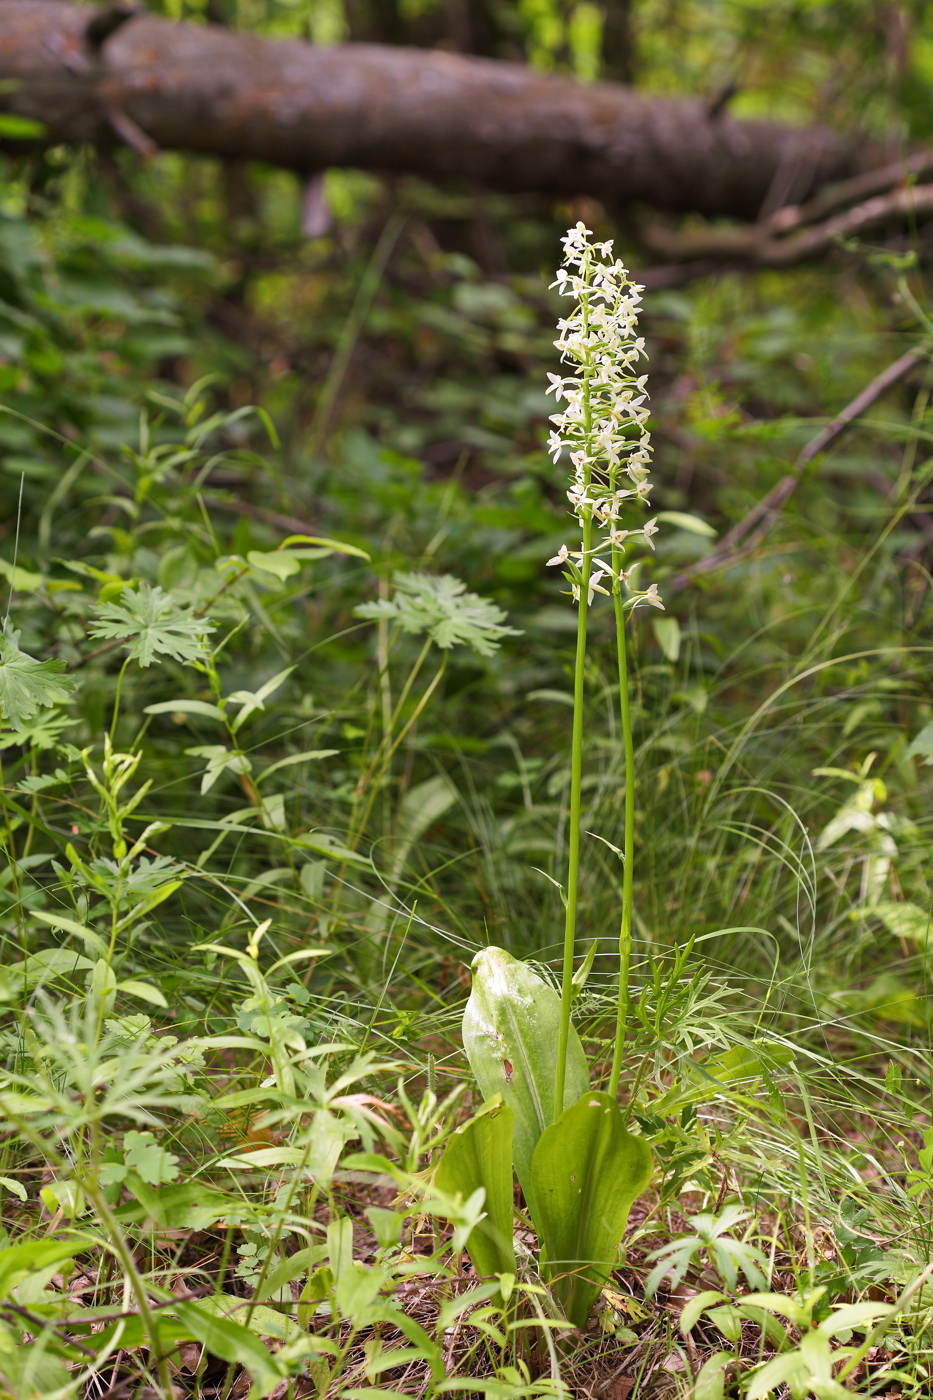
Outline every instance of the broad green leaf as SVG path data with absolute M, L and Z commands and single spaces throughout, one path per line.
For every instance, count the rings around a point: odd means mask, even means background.
M 221 1222 L 231 1224 L 248 1223 L 255 1217 L 252 1208 L 244 1205 L 237 1196 L 228 1197 L 198 1182 L 192 1181 L 155 1188 L 149 1186 L 133 1173 L 125 1179 L 137 1203 L 119 1208 L 118 1219 L 127 1222 L 150 1221 L 160 1228 L 202 1230 Z
M 46 1239 L 22 1243 L 0 1250 L 0 1299 L 7 1297 L 20 1281 L 39 1271 L 72 1258 L 88 1249 L 91 1243 L 87 1240 L 75 1241 L 50 1240 Z
M 718 1351 L 706 1360 L 697 1375 L 691 1394 L 691 1400 L 724 1400 L 726 1372 L 735 1364 L 735 1357 L 728 1352 Z
M 620 1108 L 608 1094 L 589 1090 L 544 1132 L 535 1150 L 532 1165 L 535 1205 L 535 1225 L 545 1245 L 548 1268 L 556 1294 L 572 1324 L 582 1328 L 613 1268 L 632 1204 L 648 1185 L 652 1170 L 652 1155 L 645 1141 L 627 1132 Z
M 921 757 L 927 766 L 933 765 L 933 722 L 928 722 L 912 741 L 906 750 L 906 757 Z
M 928 949 L 933 941 L 933 913 L 915 904 L 907 902 L 882 901 L 874 905 L 867 911 L 879 917 L 889 932 L 896 937 L 914 944 L 921 949 Z
M 267 551 L 250 550 L 246 557 L 251 567 L 263 573 L 267 573 L 282 582 L 300 571 L 303 560 L 297 552 L 283 550 Z M 310 551 L 300 551 L 305 559 L 309 557 L 324 557 L 329 551 L 317 549 L 312 556 Z
M 89 970 L 93 965 L 90 959 L 67 948 L 53 948 L 40 951 L 1 970 L 5 986 L 17 989 L 30 989 L 36 984 L 61 975 L 71 976 L 82 970 Z
M 342 1319 L 351 1321 L 355 1328 L 368 1326 L 371 1321 L 370 1313 L 379 1296 L 380 1290 L 386 1281 L 382 1269 L 352 1260 L 344 1266 L 336 1277 L 334 1297 L 338 1313 Z
M 762 1400 L 787 1383 L 792 1387 L 805 1382 L 809 1368 L 799 1352 L 795 1350 L 787 1354 L 775 1356 L 756 1372 L 749 1383 L 746 1393 L 746 1400 Z
M 18 565 L 14 566 L 4 559 L 0 559 L 0 575 L 10 583 L 13 592 L 34 592 L 42 588 L 44 581 L 42 574 L 29 571 Z
M 727 1300 L 727 1295 L 717 1290 L 704 1290 L 688 1300 L 681 1312 L 679 1326 L 681 1331 L 685 1336 L 695 1326 L 701 1315 L 707 1308 Z
M 513 1161 L 529 1207 L 533 1212 L 532 1156 L 539 1138 L 552 1119 L 560 1019 L 560 1000 L 555 990 L 523 963 L 498 947 L 483 949 L 473 960 L 473 986 L 463 1019 L 463 1045 L 484 1099 L 500 1094 L 514 1113 Z M 574 1104 L 590 1085 L 585 1053 L 575 1029 L 570 1029 L 563 1106 Z
M 513 1111 L 497 1097 L 486 1104 L 479 1114 L 457 1129 L 448 1140 L 434 1179 L 437 1188 L 450 1195 L 461 1194 L 465 1200 L 480 1186 L 485 1190 L 485 1217 L 472 1230 L 467 1247 L 477 1275 L 485 1276 L 516 1271 L 512 1234 L 513 1210 L 512 1171 Z
M 5 623 L 0 634 L 0 714 L 9 728 L 21 733 L 42 707 L 52 707 L 67 700 L 75 690 L 75 682 L 65 674 L 65 662 L 56 658 L 41 662 L 20 650 L 19 641 L 20 633 Z
M 268 1306 L 253 1303 L 247 1308 L 245 1300 L 228 1293 L 219 1293 L 199 1300 L 200 1309 L 216 1317 L 229 1317 L 246 1327 L 256 1336 L 269 1338 L 282 1342 L 296 1341 L 305 1335 L 294 1320 L 285 1313 Z
M 669 662 L 674 663 L 678 660 L 681 644 L 681 631 L 679 622 L 674 616 L 652 617 L 652 628 L 654 635 L 663 654 Z
M 303 1274 L 308 1272 L 326 1256 L 326 1246 L 319 1244 L 306 1247 L 289 1256 L 268 1272 L 255 1294 L 256 1299 L 274 1298 L 281 1289 Z M 396 1213 L 391 1212 L 394 1218 Z
M 209 1353 L 227 1362 L 242 1365 L 253 1379 L 256 1393 L 262 1397 L 269 1395 L 286 1376 L 287 1372 L 256 1336 L 242 1324 L 224 1316 L 216 1315 L 204 1300 L 186 1300 L 172 1305 L 174 1313 Z
M 72 1380 L 65 1362 L 47 1350 L 48 1342 L 46 1337 L 37 1338 L 26 1344 L 4 1327 L 0 1333 L 0 1395 L 11 1400 L 63 1400 L 74 1393 Z
M 158 1006 L 164 1009 L 168 1009 L 168 1003 L 160 990 L 148 984 L 135 979 L 130 979 L 117 983 L 117 990 L 142 1000 L 147 1003 Z
M 75 935 L 83 940 L 89 951 L 93 951 L 102 956 L 106 950 L 106 945 L 101 936 L 86 926 L 67 916 L 35 909 L 30 911 L 31 916 L 53 927 Z
M 179 606 L 173 597 L 159 586 L 144 581 L 135 586 L 124 586 L 119 602 L 100 604 L 96 610 L 97 621 L 92 624 L 88 632 L 94 639 L 119 640 L 128 646 L 130 656 L 147 668 L 160 655 L 166 655 L 180 662 L 200 660 L 204 653 L 207 636 L 216 629 L 206 618 L 196 617 L 188 606 Z

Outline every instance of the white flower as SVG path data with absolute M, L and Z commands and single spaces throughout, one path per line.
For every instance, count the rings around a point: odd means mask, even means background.
M 559 375 L 548 372 L 548 391 L 567 404 L 563 412 L 552 415 L 547 450 L 556 463 L 566 448 L 571 467 L 571 481 L 567 496 L 573 515 L 589 533 L 592 574 L 588 586 L 589 603 L 596 592 L 607 593 L 601 579 L 627 582 L 627 574 L 617 567 L 622 553 L 642 539 L 651 549 L 658 526 L 654 518 L 640 528 L 621 528 L 620 517 L 626 509 L 649 503 L 650 437 L 645 427 L 649 416 L 646 374 L 636 374 L 633 368 L 644 355 L 644 339 L 637 334 L 637 317 L 643 288 L 631 282 L 624 264 L 613 255 L 612 241 L 593 242 L 591 231 L 580 221 L 563 237 L 564 261 L 552 285 L 564 295 L 576 298 L 572 312 L 557 321 L 558 339 L 554 342 L 569 373 Z M 663 607 L 655 587 L 632 595 L 630 605 L 640 601 Z M 562 550 L 548 564 L 578 560 L 582 572 L 584 553 Z M 579 601 L 580 586 L 572 585 L 572 595 Z M 612 555 L 613 565 L 596 557 Z
M 607 571 L 601 568 L 597 568 L 591 574 L 588 581 L 588 596 L 587 600 L 588 604 L 592 604 L 593 598 L 596 591 L 608 596 L 609 590 L 602 586 L 599 581 L 602 577 L 607 576 Z
M 553 557 L 547 561 L 547 566 L 563 565 L 568 559 L 568 551 L 566 545 L 562 544 L 559 548 L 558 553 Z

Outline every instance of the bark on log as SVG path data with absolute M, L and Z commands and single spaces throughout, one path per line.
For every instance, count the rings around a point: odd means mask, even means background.
M 701 102 L 648 96 L 619 84 L 589 84 L 537 73 L 520 65 L 435 51 L 355 44 L 323 49 L 302 42 L 275 42 L 209 25 L 176 24 L 149 16 L 124 19 L 100 45 L 88 40 L 89 25 L 101 11 L 56 0 L 0 0 L 0 109 L 43 121 L 54 141 L 100 144 L 122 139 L 142 152 L 154 147 L 261 161 L 303 172 L 342 166 L 414 174 L 437 182 L 463 178 L 488 189 L 562 196 L 589 194 L 615 207 L 637 201 L 665 210 L 753 220 L 762 208 L 803 200 L 830 181 L 850 178 L 893 154 L 823 127 L 798 128 L 711 114 Z

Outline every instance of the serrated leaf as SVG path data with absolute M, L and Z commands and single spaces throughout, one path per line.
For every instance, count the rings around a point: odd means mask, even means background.
M 359 605 L 354 611 L 356 616 L 374 619 L 388 619 L 396 622 L 404 632 L 416 635 L 426 634 L 443 650 L 458 645 L 467 645 L 484 657 L 492 655 L 505 635 L 519 635 L 517 630 L 505 625 L 506 613 L 492 602 L 466 590 L 466 584 L 452 575 L 435 576 L 422 573 L 396 573 L 393 577 L 394 597 Z
M 96 608 L 97 621 L 92 624 L 88 632 L 96 639 L 119 640 L 128 647 L 130 656 L 143 667 L 149 667 L 158 655 L 168 656 L 180 662 L 200 660 L 204 653 L 206 637 L 216 629 L 207 619 L 195 617 L 190 607 L 178 605 L 174 599 L 159 586 L 143 581 L 135 586 L 124 586 L 119 602 L 103 603 Z
M 20 633 L 5 624 L 0 635 L 0 716 L 16 732 L 21 733 L 41 708 L 50 708 L 67 700 L 75 690 L 75 682 L 65 674 L 65 663 L 57 658 L 41 662 L 21 650 L 19 644 Z
M 178 1158 L 167 1151 L 155 1138 L 152 1133 L 130 1130 L 124 1135 L 123 1148 L 127 1165 L 138 1174 L 143 1181 L 154 1186 L 166 1182 L 173 1182 L 178 1176 Z

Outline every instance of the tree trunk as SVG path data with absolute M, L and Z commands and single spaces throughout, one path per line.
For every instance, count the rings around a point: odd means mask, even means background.
M 176 24 L 154 17 L 125 18 L 116 6 L 103 12 L 54 0 L 0 0 L 0 109 L 43 121 L 50 140 L 102 144 L 124 141 L 142 152 L 166 149 L 261 161 L 303 172 L 341 166 L 411 174 L 442 182 L 462 180 L 490 189 L 565 197 L 586 193 L 615 208 L 636 201 L 664 210 L 754 220 L 765 203 L 799 201 L 829 182 L 850 177 L 893 153 L 823 127 L 798 128 L 711 114 L 702 102 L 646 96 L 624 86 L 543 75 L 518 64 L 435 51 L 364 44 L 319 48 L 300 42 L 275 42 L 209 25 Z

